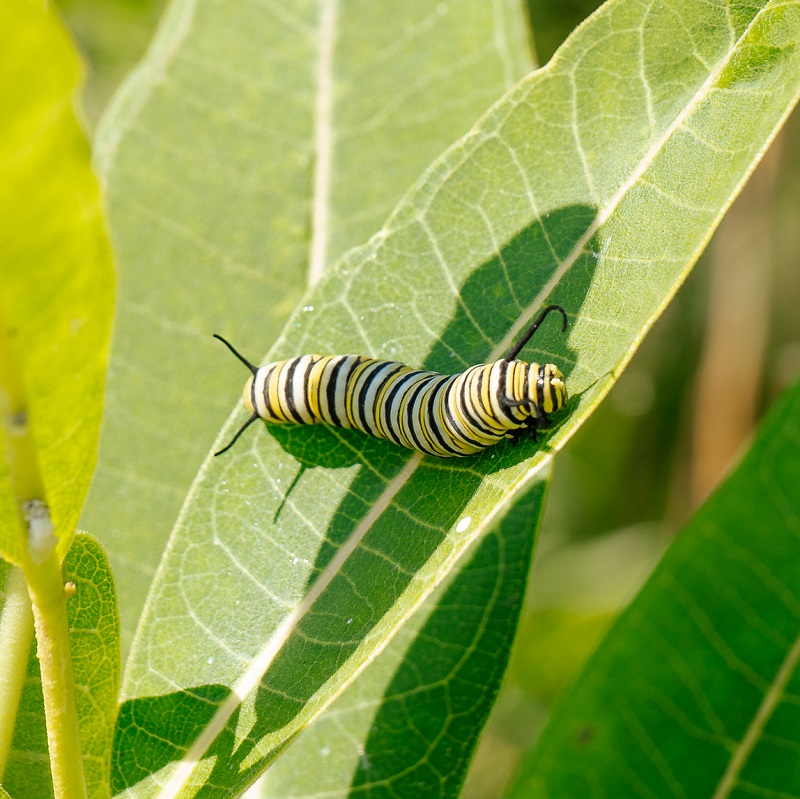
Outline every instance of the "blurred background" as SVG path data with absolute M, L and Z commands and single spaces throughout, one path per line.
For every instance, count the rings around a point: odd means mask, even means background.
M 762 161 L 674 301 L 655 326 L 607 399 L 557 460 L 523 618 L 505 683 L 463 793 L 467 799 L 499 797 L 521 754 L 535 738 L 560 692 L 570 682 L 619 610 L 632 598 L 673 536 L 739 456 L 763 413 L 800 368 L 800 119 L 796 112 Z M 56 0 L 86 59 L 87 77 L 82 109 L 90 135 L 110 96 L 147 47 L 163 7 L 163 0 Z M 527 0 L 539 64 L 545 64 L 570 31 L 601 4 L 599 0 Z

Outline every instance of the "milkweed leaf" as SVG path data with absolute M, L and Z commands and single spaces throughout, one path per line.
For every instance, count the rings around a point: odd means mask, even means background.
M 210 796 L 247 786 L 380 653 L 394 633 L 439 585 L 601 400 L 698 256 L 721 216 L 798 98 L 800 19 L 794 5 L 772 2 L 733 5 L 676 0 L 646 7 L 632 0 L 611 0 L 570 38 L 547 67 L 522 80 L 426 173 L 367 244 L 346 254 L 304 300 L 269 357 L 286 357 L 304 352 L 361 352 L 448 372 L 498 356 L 545 301 L 560 303 L 570 315 L 569 334 L 545 326 L 527 356 L 556 363 L 566 375 L 572 402 L 549 439 L 536 445 L 498 446 L 475 458 L 449 463 L 421 457 L 356 433 L 325 428 L 259 429 L 223 458 L 207 460 L 181 513 L 137 636 L 125 682 L 128 716 L 120 731 L 130 729 L 137 709 L 158 703 L 161 716 L 184 721 L 170 751 L 137 779 L 134 795 L 176 795 L 202 783 Z M 237 411 L 218 438 L 226 442 L 244 419 Z M 174 658 L 174 643 L 183 641 L 191 657 Z
M 109 796 L 112 743 L 116 722 L 120 676 L 119 621 L 113 577 L 101 546 L 92 536 L 78 532 L 64 562 L 64 577 L 75 585 L 75 594 L 69 599 L 67 607 L 84 776 L 88 799 L 102 799 Z M 53 783 L 50 770 L 39 664 L 35 643 L 31 648 L 26 682 L 21 697 L 9 761 L 2 782 L 14 795 L 31 799 L 44 799 L 53 795 Z
M 448 580 L 444 581 L 366 670 L 266 772 L 261 794 L 264 799 L 303 795 L 347 796 L 350 791 L 378 795 L 458 796 L 473 751 L 504 674 L 521 609 L 548 475 L 544 474 L 519 497 Z M 312 757 L 325 765 L 311 770 L 303 767 Z

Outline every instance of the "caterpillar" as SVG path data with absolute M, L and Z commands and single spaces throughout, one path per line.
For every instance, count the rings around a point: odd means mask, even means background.
M 567 314 L 559 305 L 546 306 L 525 333 L 501 360 L 472 367 L 454 376 L 416 370 L 402 363 L 355 355 L 305 355 L 256 367 L 220 335 L 215 334 L 252 373 L 243 389 L 243 401 L 251 415 L 227 446 L 214 454 L 221 455 L 233 446 L 241 435 L 257 419 L 279 424 L 311 424 L 320 422 L 345 428 L 356 428 L 364 432 L 426 454 L 442 457 L 469 456 L 507 437 L 516 440 L 525 436 L 536 439 L 536 431 L 550 426 L 549 414 L 562 409 L 568 398 L 562 374 L 554 364 L 525 363 L 516 357 L 548 315 L 555 310 L 563 316 L 563 333 L 567 326 Z

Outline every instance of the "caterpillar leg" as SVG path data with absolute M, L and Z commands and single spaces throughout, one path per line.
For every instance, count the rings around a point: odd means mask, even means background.
M 509 433 L 507 437 L 511 440 L 513 447 L 523 440 L 528 440 L 537 441 L 537 431 L 539 427 L 535 418 L 531 417 L 526 421 L 524 425 L 515 429 Z
M 531 417 L 523 430 L 527 433 L 528 438 L 535 443 L 538 442 L 538 431 L 541 427 L 539 418 L 535 417 Z
M 539 412 L 538 415 L 533 415 L 528 418 L 523 426 L 516 429 L 510 435 L 514 445 L 521 440 L 526 439 L 538 442 L 538 431 L 548 428 L 551 422 L 548 416 L 543 412 Z
M 551 420 L 543 411 L 539 411 L 538 415 L 532 416 L 528 422 L 531 437 L 535 442 L 537 431 L 546 429 L 551 426 Z

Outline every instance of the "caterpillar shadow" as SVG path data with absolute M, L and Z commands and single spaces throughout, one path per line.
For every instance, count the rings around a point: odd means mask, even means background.
M 382 511 L 370 522 L 361 539 L 280 648 L 248 705 L 246 735 L 237 734 L 238 714 L 230 720 L 208 753 L 215 756 L 209 784 L 213 784 L 215 771 L 238 772 L 237 784 L 246 784 L 264 767 L 259 755 L 252 761 L 253 750 L 265 737 L 289 725 L 301 707 L 352 657 L 432 558 L 447 559 L 453 543 L 447 532 L 470 523 L 469 507 L 479 489 L 487 493 L 487 503 L 502 496 L 502 474 L 548 446 L 548 432 L 537 441 L 502 442 L 471 458 L 438 459 L 422 456 L 412 473 L 397 479 L 411 458 L 409 451 L 361 433 L 318 426 L 269 428 L 269 447 L 276 445 L 291 457 L 293 473 L 279 499 L 272 526 L 292 530 L 286 507 L 310 476 L 324 471 L 327 479 L 336 479 L 337 470 L 355 471 L 342 478 L 336 506 L 327 515 L 312 567 L 307 571 L 306 590 L 310 589 L 380 499 L 390 497 Z M 497 345 L 523 316 L 531 317 L 539 305 L 553 302 L 565 308 L 571 320 L 577 315 L 593 282 L 600 242 L 590 242 L 567 270 L 562 266 L 595 218 L 596 208 L 580 205 L 557 210 L 520 232 L 474 271 L 461 287 L 452 318 L 419 367 L 452 374 L 471 364 L 486 362 Z M 144 715 L 158 716 L 159 703 L 189 703 L 201 727 L 228 693 L 227 687 L 207 686 L 164 697 L 132 700 L 123 706 L 119 736 L 145 735 Z M 568 380 L 578 359 L 554 314 L 520 355 L 523 360 L 555 363 Z M 137 762 L 117 764 L 115 787 L 120 790 L 141 780 L 184 754 L 178 746 L 172 755 L 164 746 L 165 734 L 157 759 L 142 759 L 137 745 L 116 746 L 116 752 L 136 752 Z M 556 425 L 566 424 L 578 398 L 573 398 L 554 420 Z M 197 725 L 185 722 L 186 742 Z M 540 295 L 550 280 L 555 285 L 546 297 Z

